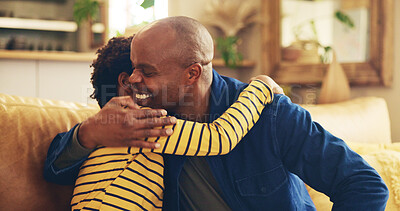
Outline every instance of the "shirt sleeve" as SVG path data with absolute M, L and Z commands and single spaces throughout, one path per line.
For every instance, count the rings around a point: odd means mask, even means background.
M 334 136 L 323 128 L 320 124 L 312 121 L 311 116 L 308 112 L 299 106 L 291 103 L 286 97 L 281 97 L 277 102 L 276 108 L 278 108 L 276 115 L 276 143 L 280 149 L 280 154 L 285 167 L 298 176 L 307 184 L 313 188 L 327 195 L 334 204 L 332 210 L 384 210 L 388 196 L 388 190 L 384 182 L 376 171 L 359 155 L 353 151 L 346 145 L 344 141 Z
M 88 155 L 94 150 L 92 149 L 88 149 L 82 146 L 79 142 L 78 138 L 78 134 L 80 127 L 81 124 L 77 124 L 79 125 L 74 129 L 73 135 L 71 141 L 68 141 L 68 144 L 55 161 L 54 165 L 57 169 L 61 169 L 66 168 L 74 164 L 79 161 L 83 158 L 88 157 Z
M 76 160 L 74 164 L 72 164 L 65 168 L 60 168 L 55 165 L 56 160 L 60 157 L 60 155 L 64 153 L 66 148 L 71 144 L 73 135 L 76 129 L 79 124 L 76 124 L 70 131 L 63 133 L 58 134 L 53 140 L 49 148 L 46 159 L 44 169 L 44 177 L 47 181 L 52 182 L 63 185 L 72 185 L 74 184 L 79 172 L 79 169 L 83 162 L 87 159 L 88 155 L 83 157 L 79 160 Z
M 191 156 L 208 156 L 226 154 L 230 152 L 255 124 L 258 120 L 265 105 L 272 102 L 273 98 L 273 94 L 269 86 L 261 80 L 254 80 L 241 92 L 236 102 L 229 107 L 220 117 L 211 123 L 200 123 L 178 119 L 177 123 L 171 127 L 174 131 L 172 135 L 168 137 L 147 138 L 151 142 L 157 142 L 161 144 L 161 147 L 157 149 L 142 149 L 131 147 L 128 151 L 133 154 L 141 152 L 154 152 L 158 153 Z

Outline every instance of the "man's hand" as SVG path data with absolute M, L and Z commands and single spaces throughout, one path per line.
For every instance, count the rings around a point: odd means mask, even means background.
M 131 146 L 143 148 L 158 148 L 160 144 L 143 141 L 143 139 L 147 137 L 169 136 L 174 132 L 170 129 L 154 129 L 154 127 L 159 127 L 167 125 L 171 125 L 176 123 L 176 117 L 164 117 L 167 115 L 167 111 L 162 109 L 142 109 L 134 102 L 132 98 L 128 96 L 122 97 L 114 97 L 96 114 L 85 121 L 81 124 L 78 135 L 78 139 L 81 145 L 91 149 L 100 146 L 116 147 Z
M 285 94 L 283 90 L 273 79 L 266 75 L 257 75 L 259 76 L 252 77 L 250 80 L 250 82 L 254 80 L 258 79 L 263 81 L 270 86 L 274 94 Z

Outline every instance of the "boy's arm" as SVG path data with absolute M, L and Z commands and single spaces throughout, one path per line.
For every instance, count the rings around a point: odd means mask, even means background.
M 150 152 L 191 156 L 206 156 L 226 154 L 230 152 L 255 124 L 259 118 L 262 111 L 267 103 L 271 103 L 273 99 L 273 94 L 270 87 L 264 82 L 258 79 L 251 82 L 240 94 L 236 102 L 229 108 L 217 119 L 211 123 L 201 123 L 182 120 L 178 119 L 176 125 L 170 127 L 175 131 L 170 137 L 165 137 L 149 138 L 148 142 L 157 142 L 161 144 L 161 147 L 153 150 L 149 149 L 130 148 L 129 152 L 133 154 L 141 152 Z
M 192 156 L 202 156 L 224 154 L 229 153 L 247 133 L 257 121 L 261 112 L 266 104 L 272 102 L 273 94 L 269 86 L 260 80 L 254 80 L 247 88 L 243 90 L 238 99 L 228 110 L 212 123 L 199 123 L 182 120 L 178 120 L 175 126 L 165 126 L 175 130 L 171 137 L 166 136 L 148 139 L 149 142 L 158 142 L 163 146 L 154 150 L 142 148 L 130 147 L 130 153 L 147 152 L 151 151 L 162 153 Z M 87 152 L 80 144 L 77 137 L 79 124 L 67 132 L 58 134 L 53 140 L 48 152 L 44 170 L 44 175 L 47 180 L 53 182 L 60 184 L 73 184 L 79 172 L 79 168 L 86 159 L 92 150 L 88 149 Z M 125 150 L 122 150 L 126 152 L 126 148 L 121 148 Z

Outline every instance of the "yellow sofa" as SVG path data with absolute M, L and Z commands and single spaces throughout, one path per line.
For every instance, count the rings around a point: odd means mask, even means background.
M 70 210 L 69 204 L 71 199 L 73 188 L 72 186 L 62 186 L 46 182 L 43 177 L 43 169 L 45 159 L 49 145 L 56 134 L 62 132 L 69 130 L 74 124 L 84 120 L 91 115 L 95 114 L 98 110 L 97 106 L 86 106 L 82 104 L 15 96 L 0 94 L 0 119 L 1 123 L 0 134 L 0 210 L 20 211 L 35 210 Z
M 72 186 L 62 186 L 46 182 L 42 176 L 44 161 L 50 142 L 57 133 L 69 130 L 73 125 L 96 113 L 100 109 L 95 105 L 87 105 L 76 103 L 15 96 L 0 94 L 0 118 L 1 122 L 0 133 L 0 210 L 68 210 L 73 188 Z M 336 104 L 311 106 L 307 105 L 302 106 L 310 111 L 314 119 L 323 125 L 334 134 L 344 139 L 356 151 L 362 154 L 369 163 L 375 167 L 384 179 L 391 192 L 387 210 L 400 210 L 400 186 L 398 169 L 400 169 L 400 145 L 391 143 L 389 118 L 385 100 L 378 98 L 363 98 Z M 331 204 L 328 197 L 315 191 L 310 188 L 309 192 L 318 210 L 330 210 Z

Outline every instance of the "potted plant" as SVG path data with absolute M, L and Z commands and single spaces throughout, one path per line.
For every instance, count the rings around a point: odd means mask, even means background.
M 92 22 L 93 18 L 94 20 L 98 14 L 100 5 L 98 1 L 96 0 L 76 0 L 73 7 L 73 17 L 76 23 L 79 25 L 84 21 L 87 21 Z
M 257 8 L 253 1 L 227 0 L 215 0 L 210 2 L 206 6 L 203 22 L 207 25 L 214 27 L 221 31 L 223 35 L 216 38 L 216 49 L 220 54 L 225 63 L 226 66 L 234 69 L 240 64 L 243 58 L 242 54 L 238 50 L 238 46 L 240 43 L 240 39 L 237 34 L 245 28 L 256 22 L 257 22 Z

